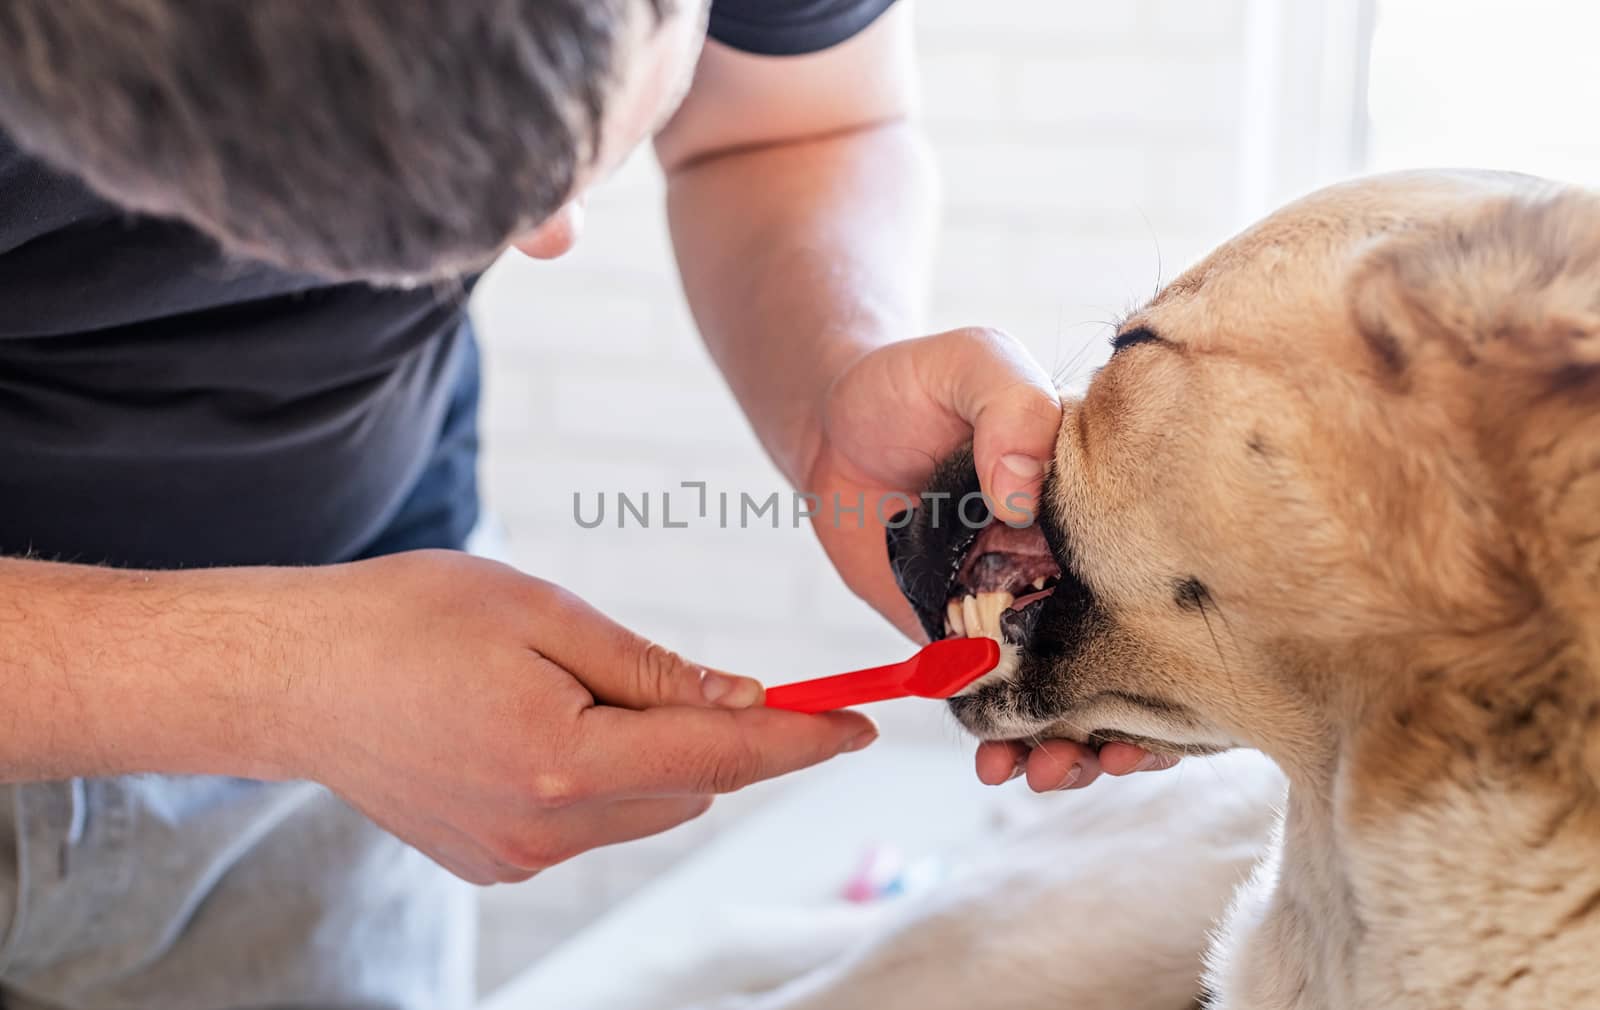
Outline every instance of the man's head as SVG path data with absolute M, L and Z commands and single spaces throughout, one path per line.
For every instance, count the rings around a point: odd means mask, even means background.
M 481 268 L 516 236 L 533 255 L 560 255 L 574 238 L 576 199 L 672 112 L 688 81 L 703 33 L 704 4 L 691 0 L 271 0 L 105 0 L 93 3 L 14 0 L 0 6 L 0 129 L 123 207 L 187 220 L 237 254 L 333 278 L 417 281 Z

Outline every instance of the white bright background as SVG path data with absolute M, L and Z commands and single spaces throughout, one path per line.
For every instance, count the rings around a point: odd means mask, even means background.
M 1600 75 L 1595 72 L 1595 43 L 1600 34 L 1600 5 L 1582 0 L 1378 0 L 1370 70 L 1370 163 L 1375 170 L 1433 165 L 1513 169 L 1589 184 L 1600 184 L 1600 130 L 1594 110 L 1600 109 Z
M 1264 208 L 1318 183 L 1364 168 L 1451 164 L 1508 167 L 1600 182 L 1600 79 L 1590 68 L 1600 5 L 1557 0 L 919 0 L 917 16 L 928 125 L 947 192 L 929 320 L 933 330 L 974 322 L 1008 328 L 1069 385 L 1080 386 L 1103 357 L 1109 321 Z M 662 183 L 645 155 L 592 195 L 586 236 L 573 255 L 549 265 L 508 257 L 486 276 L 474 304 L 486 352 L 486 491 L 521 567 L 573 589 L 621 621 L 700 661 L 782 682 L 902 658 L 908 646 L 841 587 L 805 529 L 580 529 L 572 519 L 572 493 L 651 492 L 659 519 L 659 495 L 688 479 L 761 498 L 782 487 L 700 347 L 679 294 L 660 208 Z M 492 985 L 602 912 L 785 783 L 719 805 L 706 819 L 656 839 L 588 854 L 521 887 L 489 891 L 484 911 L 483 985 Z M 934 705 L 880 706 L 886 739 L 931 740 L 966 749 Z

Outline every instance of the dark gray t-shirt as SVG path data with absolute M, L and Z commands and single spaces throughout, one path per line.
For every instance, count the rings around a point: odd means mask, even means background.
M 380 538 L 440 453 L 471 453 L 471 439 L 441 437 L 452 398 L 472 377 L 464 308 L 472 277 L 453 292 L 381 290 L 358 284 L 337 285 L 222 256 L 211 242 L 183 224 L 128 214 L 104 202 L 71 176 L 25 155 L 0 132 L 0 554 L 144 567 L 335 562 L 360 555 Z M 816 51 L 848 38 L 875 19 L 893 0 L 716 0 L 709 20 L 711 37 L 746 51 L 778 55 Z M 470 462 L 442 469 L 462 476 L 436 511 L 473 509 Z

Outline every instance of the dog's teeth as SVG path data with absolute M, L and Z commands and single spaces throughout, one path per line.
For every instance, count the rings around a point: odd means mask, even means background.
M 1047 579 L 1046 576 L 1040 576 L 1033 581 L 1032 585 L 1035 590 L 1044 590 Z
M 965 638 L 967 634 L 961 602 L 956 600 L 950 600 L 947 605 L 947 616 L 946 628 L 947 634 L 954 634 Z
M 1012 593 L 1002 591 L 994 594 L 991 603 L 990 620 L 989 627 L 996 641 L 1003 641 L 1003 631 L 1001 623 L 1001 617 L 1011 606 L 1014 601 Z
M 960 602 L 959 617 L 965 637 L 988 637 L 1003 642 L 1001 618 L 1015 600 L 1011 593 L 1003 592 L 981 593 L 964 597 Z M 948 615 L 956 615 L 956 601 L 950 601 Z

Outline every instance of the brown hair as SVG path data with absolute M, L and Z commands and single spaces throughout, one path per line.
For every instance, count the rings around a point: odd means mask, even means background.
M 639 6 L 663 15 L 664 0 L 54 0 L 8 0 L 0 5 L 0 126 L 25 148 L 80 177 L 105 197 L 128 209 L 184 219 L 235 253 L 332 278 L 400 279 L 437 277 L 482 266 L 517 232 L 545 219 L 569 196 L 578 167 L 593 158 L 620 39 Z

